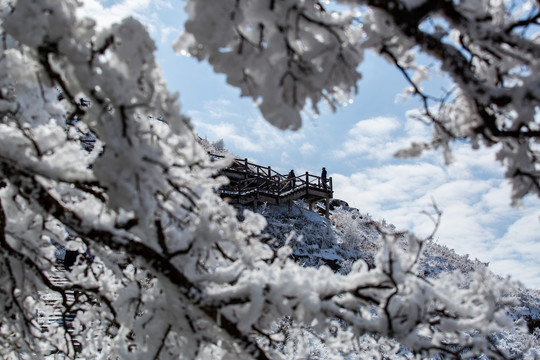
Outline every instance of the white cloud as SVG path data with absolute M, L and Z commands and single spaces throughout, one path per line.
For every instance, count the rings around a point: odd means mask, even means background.
M 107 27 L 122 20 L 127 17 L 132 16 L 136 18 L 147 18 L 143 14 L 148 10 L 152 2 L 151 0 L 125 0 L 117 3 L 111 6 L 104 6 L 104 1 L 92 0 L 83 0 L 83 6 L 78 10 L 81 15 L 91 17 L 95 19 L 99 27 Z
M 496 240 L 496 242 L 491 251 L 491 256 L 498 261 L 508 258 L 523 258 L 532 261 L 537 261 L 540 250 L 540 208 L 531 213 L 520 217 L 508 227 L 508 229 L 504 236 Z M 540 272 L 540 265 L 538 269 Z
M 524 265 L 522 260 L 518 259 L 502 259 L 495 262 L 490 263 L 489 267 L 492 271 L 501 276 L 511 276 L 514 280 L 518 280 L 523 283 L 527 287 L 532 287 L 540 290 L 540 283 L 538 280 L 540 277 L 540 267 L 532 267 Z
M 335 197 L 347 200 L 351 205 L 375 217 L 395 224 L 399 229 L 410 230 L 422 236 L 430 234 L 434 225 L 427 216 L 422 216 L 421 211 L 429 210 L 432 198 L 443 212 L 442 221 L 436 235 L 438 241 L 462 254 L 468 254 L 472 257 L 490 263 L 490 268 L 495 272 L 502 275 L 510 274 L 532 287 L 540 288 L 540 267 L 537 260 L 540 256 L 540 199 L 528 198 L 527 207 L 520 209 L 510 207 L 510 188 L 507 180 L 502 177 L 502 168 L 494 162 L 494 149 L 482 149 L 474 152 L 468 145 L 460 145 L 455 148 L 456 162 L 449 166 L 443 166 L 440 156 L 433 154 L 412 164 L 390 165 L 368 168 L 348 176 L 333 173 Z
M 229 148 L 232 144 L 237 150 L 248 152 L 261 152 L 265 149 L 260 144 L 253 141 L 247 136 L 241 135 L 239 129 L 233 124 L 222 122 L 217 124 L 215 123 L 212 124 L 198 123 L 198 128 L 206 131 L 206 135 L 210 137 L 210 139 L 215 140 L 223 139 L 225 143 L 226 148 Z
M 363 137 L 380 136 L 384 136 L 396 130 L 400 127 L 400 123 L 397 119 L 388 117 L 378 117 L 359 121 L 349 132 L 350 135 L 354 137 Z
M 237 118 L 240 116 L 235 112 L 227 109 L 230 107 L 231 103 L 229 100 L 223 99 L 219 99 L 217 100 L 211 101 L 204 104 L 204 116 L 209 117 L 213 119 L 225 119 L 229 120 L 231 118 Z
M 424 142 L 429 143 L 431 136 L 431 128 L 425 124 L 413 118 L 414 111 L 409 111 L 404 122 L 399 121 L 396 117 L 377 117 L 359 121 L 353 127 L 346 135 L 345 140 L 341 146 L 332 153 L 339 158 L 358 158 L 372 160 L 376 160 L 382 163 L 390 161 L 394 158 L 394 154 L 399 150 L 410 147 L 411 142 Z
M 165 44 L 169 44 L 172 40 L 178 34 L 178 30 L 164 24 L 161 18 L 160 12 L 169 12 L 174 8 L 172 2 L 168 0 L 132 0 L 112 1 L 114 2 L 99 0 L 82 0 L 83 6 L 78 9 L 79 15 L 93 18 L 96 22 L 98 28 L 100 29 L 111 26 L 112 24 L 121 22 L 123 18 L 133 17 L 142 23 L 152 35 L 156 39 Z
M 334 151 L 335 156 L 339 158 L 344 158 L 352 156 L 361 156 L 373 158 L 388 158 L 392 153 L 388 147 L 377 146 L 384 143 L 388 144 L 391 139 L 390 137 L 393 132 L 399 129 L 400 125 L 398 119 L 387 117 L 377 117 L 369 119 L 363 120 L 356 123 L 346 136 L 346 140 L 340 148 Z
M 307 154 L 311 153 L 315 151 L 315 148 L 313 144 L 305 142 L 300 146 L 299 151 L 303 154 Z
M 275 128 L 266 121 L 257 113 L 246 114 L 240 112 L 230 100 L 218 99 L 207 102 L 203 105 L 204 111 L 193 110 L 188 112 L 200 136 L 207 136 L 212 139 L 223 139 L 228 149 L 233 152 L 238 152 L 242 156 L 246 156 L 251 152 L 259 153 L 266 152 L 273 152 L 281 155 L 281 163 L 291 160 L 286 152 L 294 151 L 302 153 L 308 153 L 315 150 L 314 145 L 305 141 L 305 135 L 300 132 L 285 131 Z

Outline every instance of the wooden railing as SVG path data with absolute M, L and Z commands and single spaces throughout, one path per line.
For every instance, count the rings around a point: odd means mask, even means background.
M 220 193 L 243 196 L 258 192 L 278 197 L 285 196 L 303 189 L 308 193 L 312 189 L 326 194 L 331 197 L 333 190 L 332 179 L 331 177 L 324 181 L 321 177 L 306 172 L 302 175 L 291 178 L 274 170 L 269 166 L 265 167 L 251 162 L 247 159 L 235 158 L 230 166 L 224 170 L 232 182 L 228 185 L 224 186 L 220 189 Z M 211 159 L 216 160 L 224 158 L 224 156 L 209 153 Z

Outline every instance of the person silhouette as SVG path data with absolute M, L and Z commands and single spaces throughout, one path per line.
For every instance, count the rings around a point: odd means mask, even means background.
M 289 182 L 289 186 L 292 190 L 295 186 L 295 175 L 294 170 L 291 170 L 288 175 Z

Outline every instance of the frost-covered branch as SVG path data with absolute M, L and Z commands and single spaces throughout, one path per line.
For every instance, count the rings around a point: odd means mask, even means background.
M 354 12 L 339 15 L 326 11 L 319 1 L 272 2 L 269 7 L 266 2 L 256 2 L 228 0 L 219 2 L 211 1 L 198 1 L 188 2 L 186 9 L 190 17 L 185 26 L 186 30 L 175 44 L 176 51 L 194 56 L 200 60 L 208 59 L 217 72 L 226 73 L 228 83 L 241 89 L 243 96 L 248 96 L 257 102 L 265 118 L 277 127 L 297 129 L 301 123 L 299 112 L 310 102 L 316 114 L 319 101 L 324 100 L 333 108 L 348 101 L 350 92 L 356 92 L 356 82 L 360 77 L 356 70 L 363 57 L 363 52 L 358 45 L 360 33 L 348 25 L 354 20 Z
M 411 234 L 406 251 L 398 242 L 402 233 L 383 233 L 381 249 L 371 268 L 362 260 L 355 261 L 349 274 L 338 274 L 325 267 L 303 267 L 292 259 L 290 246 L 276 247 L 261 230 L 267 225 L 263 217 L 248 211 L 239 222 L 236 211 L 214 192 L 224 181 L 215 177 L 219 170 L 199 144 L 188 119 L 181 115 L 177 98 L 167 90 L 153 56 L 155 45 L 140 23 L 130 18 L 98 32 L 92 20 L 75 17 L 76 1 L 20 0 L 9 13 L 1 13 L 2 53 L 0 60 L 0 281 L 7 285 L 0 290 L 0 356 L 29 358 L 60 352 L 71 358 L 117 357 L 122 358 L 286 358 L 292 353 L 305 358 L 311 349 L 299 347 L 307 333 L 324 342 L 334 354 L 353 353 L 361 336 L 398 341 L 417 354 L 454 353 L 461 351 L 503 357 L 493 346 L 489 336 L 511 325 L 505 314 L 507 282 L 481 274 L 463 288 L 459 278 L 450 276 L 440 281 L 423 279 L 416 270 L 423 244 Z M 220 27 L 200 36 L 220 35 L 225 43 L 215 48 L 191 37 L 202 59 L 212 52 L 217 64 L 230 66 L 229 82 L 239 84 L 255 98 L 263 97 L 262 111 L 286 128 L 281 116 L 296 113 L 310 98 L 314 105 L 322 98 L 339 103 L 354 89 L 361 52 L 350 28 L 354 12 L 338 17 L 317 3 L 223 1 L 220 8 L 207 7 L 209 1 L 189 2 L 191 14 L 199 12 L 220 20 L 208 23 Z M 62 273 L 56 265 L 57 252 L 63 249 L 77 254 L 74 264 Z M 60 312 L 59 323 L 45 323 L 45 314 Z M 202 24 L 192 20 L 187 26 L 193 30 Z M 233 54 L 240 54 L 246 60 L 237 64 Z M 273 113 L 284 100 L 286 111 Z M 150 114 L 159 114 L 166 122 L 155 120 Z M 267 65 L 275 74 L 261 72 Z M 458 300 L 450 300 L 449 289 Z
M 270 7 L 264 2 L 206 0 L 202 1 L 187 1 L 186 9 L 189 15 L 184 32 L 175 43 L 176 50 L 210 62 L 216 72 L 225 73 L 228 82 L 242 90 L 242 95 L 252 97 L 267 120 L 280 128 L 297 128 L 301 121 L 300 113 L 310 102 L 317 114 L 317 104 L 323 100 L 333 109 L 348 102 L 356 91 L 361 75 L 357 70 L 365 50 L 372 50 L 386 59 L 404 75 L 410 86 L 404 93 L 420 97 L 423 106 L 424 118 L 434 125 L 432 142 L 422 147 L 443 148 L 449 162 L 451 143 L 456 139 L 467 138 L 475 149 L 481 142 L 487 146 L 500 146 L 498 158 L 507 168 L 506 175 L 513 185 L 512 201 L 517 202 L 528 193 L 539 195 L 540 164 L 532 152 L 538 152 L 537 143 L 540 135 L 538 77 L 540 47 L 538 43 L 539 10 L 538 3 L 532 0 L 499 2 L 480 0 L 453 1 L 449 0 L 422 1 L 398 0 L 336 0 L 327 2 L 326 8 L 317 0 L 272 1 Z M 439 70 L 450 77 L 456 89 L 450 97 L 427 94 L 422 85 L 432 74 Z M 416 58 L 420 52 L 439 64 L 431 70 Z M 246 34 L 250 34 L 255 44 L 257 39 L 266 39 L 263 46 L 243 46 Z M 400 152 L 400 156 L 418 156 L 423 150 L 413 144 L 412 148 Z M 244 29 L 241 36 L 231 29 Z M 217 14 L 232 14 L 228 18 Z M 213 9 L 217 6 L 221 7 L 217 13 Z

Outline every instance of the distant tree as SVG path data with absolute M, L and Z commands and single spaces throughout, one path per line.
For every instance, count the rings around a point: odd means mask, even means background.
M 155 45 L 141 24 L 132 17 L 99 32 L 93 20 L 77 18 L 75 0 L 1 0 L 0 111 L 0 358 L 32 359 L 56 352 L 71 358 L 128 358 L 133 359 L 204 358 L 306 358 L 311 352 L 305 330 L 326 344 L 331 357 L 358 353 L 373 358 L 397 342 L 422 357 L 441 353 L 452 358 L 483 353 L 494 358 L 507 357 L 492 334 L 514 325 L 504 313 L 510 283 L 479 272 L 465 288 L 457 275 L 429 281 L 417 275 L 416 269 L 423 242 L 411 234 L 403 234 L 410 244 L 404 252 L 394 233 L 384 234 L 372 269 L 359 259 L 345 276 L 326 268 L 305 268 L 291 260 L 289 247 L 274 248 L 271 240 L 259 235 L 266 224 L 263 217 L 247 211 L 239 222 L 235 210 L 215 194 L 223 179 L 215 176 L 223 162 L 211 162 L 179 107 L 176 95 L 169 93 L 153 56 Z M 246 94 L 262 99 L 261 110 L 270 121 L 280 126 L 299 126 L 297 113 L 309 98 L 314 106 L 323 98 L 334 104 L 344 102 L 360 77 L 355 71 L 364 47 L 377 47 L 406 71 L 413 66 L 404 56 L 414 43 L 406 32 L 432 12 L 462 14 L 463 27 L 478 24 L 479 30 L 465 32 L 462 42 L 483 56 L 470 58 L 468 74 L 450 114 L 482 100 L 475 108 L 495 117 L 511 114 L 497 134 L 474 130 L 488 120 L 471 116 L 462 126 L 457 117 L 433 117 L 442 145 L 453 139 L 444 129 L 482 136 L 524 153 L 518 161 L 502 153 L 509 164 L 532 176 L 518 179 L 538 179 L 522 164 L 531 163 L 534 120 L 523 117 L 524 126 L 509 127 L 537 97 L 525 70 L 501 72 L 501 84 L 514 75 L 532 88 L 529 96 L 523 84 L 496 85 L 480 78 L 484 57 L 507 56 L 511 59 L 527 59 L 531 74 L 535 73 L 534 41 L 516 33 L 536 21 L 524 16 L 498 38 L 516 42 L 516 50 L 501 45 L 496 51 L 468 36 L 495 36 L 488 31 L 500 23 L 484 16 L 474 21 L 472 16 L 488 8 L 485 2 L 412 2 L 364 2 L 364 16 L 348 11 L 336 15 L 314 1 L 289 1 L 189 0 L 187 31 L 177 45 L 210 62 Z M 76 261 L 62 283 L 53 279 L 57 246 L 92 255 L 93 261 Z M 41 310 L 50 306 L 43 299 L 52 294 L 58 298 L 62 321 L 42 327 Z M 494 95 L 512 85 L 516 94 L 509 103 Z M 407 21 L 400 18 L 408 4 L 412 8 Z M 424 46 L 449 46 L 448 41 L 429 43 Z M 479 97 L 468 92 L 492 89 Z M 457 51 L 455 60 L 471 56 Z M 90 133 L 93 146 L 83 146 Z M 160 114 L 160 121 L 147 114 Z M 503 137 L 505 130 L 516 136 Z
M 214 142 L 213 145 L 217 150 L 221 151 L 225 150 L 225 144 L 223 139 L 219 139 L 219 140 Z

